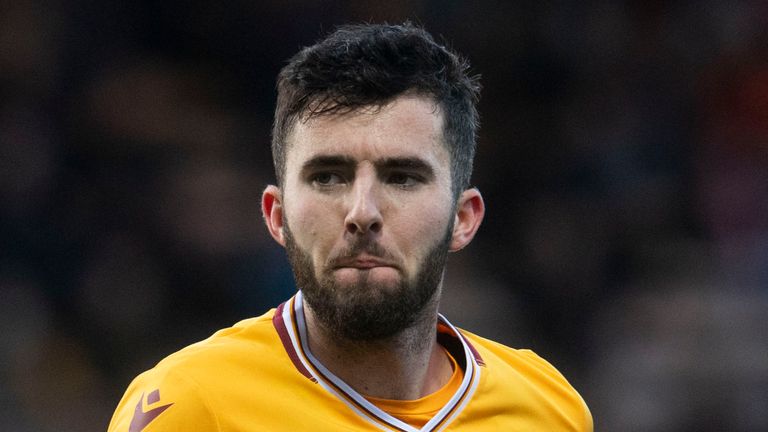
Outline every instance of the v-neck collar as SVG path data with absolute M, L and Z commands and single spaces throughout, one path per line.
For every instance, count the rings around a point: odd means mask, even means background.
M 445 406 L 441 409 L 421 428 L 416 428 L 390 415 L 377 407 L 326 368 L 309 350 L 306 325 L 304 315 L 302 294 L 300 290 L 295 296 L 278 306 L 273 319 L 273 323 L 287 353 L 298 371 L 307 378 L 320 385 L 345 404 L 358 415 L 381 430 L 388 431 L 417 432 L 438 431 L 443 429 L 460 413 L 472 396 L 479 383 L 482 361 L 476 350 L 454 326 L 442 315 L 438 314 L 438 328 L 442 336 L 446 335 L 452 339 L 456 348 L 446 347 L 464 370 L 464 377 L 459 387 Z

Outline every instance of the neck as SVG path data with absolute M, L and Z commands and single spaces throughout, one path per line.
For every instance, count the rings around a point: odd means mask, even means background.
M 435 296 L 435 300 L 426 306 L 414 325 L 392 336 L 383 339 L 371 341 L 362 341 L 343 339 L 331 333 L 317 318 L 309 305 L 305 302 L 304 307 L 310 350 L 316 358 L 322 362 L 324 366 L 362 395 L 385 399 L 412 400 L 420 398 L 439 390 L 450 379 L 452 372 L 451 364 L 446 354 L 436 341 L 437 309 L 437 300 L 440 296 Z

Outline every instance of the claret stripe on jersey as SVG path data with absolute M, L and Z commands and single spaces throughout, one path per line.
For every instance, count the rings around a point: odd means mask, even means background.
M 409 425 L 393 417 L 379 409 L 365 399 L 345 383 L 333 374 L 312 355 L 308 348 L 304 348 L 307 344 L 306 326 L 304 321 L 303 304 L 301 297 L 301 291 L 292 300 L 290 317 L 293 323 L 294 333 L 298 336 L 297 340 L 301 355 L 306 359 L 311 369 L 324 387 L 333 393 L 348 406 L 381 429 L 389 431 L 393 427 L 396 431 L 411 432 L 417 430 Z
M 343 402 L 356 413 L 380 429 L 389 431 L 414 432 L 440 431 L 453 420 L 469 401 L 478 384 L 480 372 L 479 366 L 483 363 L 477 352 L 452 324 L 441 315 L 439 317 L 439 325 L 441 332 L 449 333 L 458 343 L 461 352 L 450 352 L 464 368 L 464 377 L 459 388 L 446 405 L 420 429 L 414 427 L 388 414 L 374 405 L 336 376 L 317 360 L 308 349 L 306 327 L 304 319 L 302 295 L 300 290 L 293 298 L 278 307 L 273 319 L 273 323 L 290 358 L 299 372 L 321 385 Z
M 320 384 L 324 388 L 343 402 L 362 418 L 382 430 L 391 431 L 394 426 L 389 424 L 386 420 L 382 420 L 373 412 L 364 405 L 358 404 L 348 396 L 354 391 L 341 381 L 337 383 L 330 380 L 317 367 L 325 368 L 318 362 L 313 363 L 308 356 L 309 350 L 304 348 L 306 337 L 300 337 L 305 326 L 301 296 L 300 292 L 287 302 L 282 314 L 283 320 L 289 323 L 284 327 L 289 330 L 291 345 L 285 349 L 293 349 L 301 364 L 311 371 L 313 381 Z M 395 431 L 412 432 L 413 428 L 393 418 L 395 424 L 401 423 L 403 427 L 395 427 Z M 339 387 L 347 387 L 348 391 Z
M 311 380 L 316 381 L 312 375 L 302 363 L 299 358 L 296 350 L 287 348 L 292 347 L 292 341 L 283 318 L 283 310 L 288 302 L 284 302 L 278 306 L 272 320 L 275 328 L 283 345 L 286 347 L 286 351 L 295 367 L 305 376 Z

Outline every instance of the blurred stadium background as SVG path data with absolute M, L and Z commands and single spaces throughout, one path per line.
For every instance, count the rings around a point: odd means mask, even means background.
M 291 274 L 281 250 L 266 236 L 259 211 L 260 190 L 273 178 L 269 148 L 275 76 L 287 57 L 342 22 L 414 20 L 467 56 L 483 79 L 482 126 L 474 180 L 486 197 L 489 214 L 474 244 L 450 259 L 444 312 L 461 326 L 518 347 L 530 347 L 559 367 L 588 400 L 599 431 L 768 431 L 768 34 L 768 2 L 724 1 L 469 2 L 456 0 L 315 2 L 306 0 L 206 2 L 156 1 L 0 1 L 0 429 L 10 431 L 103 431 L 128 381 L 166 354 L 247 316 L 259 315 L 293 293 Z

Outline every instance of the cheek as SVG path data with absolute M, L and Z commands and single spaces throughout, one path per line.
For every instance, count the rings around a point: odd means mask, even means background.
M 435 196 L 430 205 L 428 201 L 424 201 L 424 205 L 420 207 L 419 218 L 421 222 L 418 225 L 421 232 L 419 234 L 423 235 L 425 240 L 429 238 L 433 240 L 430 246 L 434 246 L 434 243 L 442 239 L 449 224 L 454 216 L 451 203 L 452 199 L 450 195 L 444 196 Z
M 300 205 L 291 209 L 291 212 L 286 212 L 289 226 L 294 237 L 298 245 L 308 251 L 318 234 L 317 230 L 317 219 L 313 211 L 310 206 Z
M 314 261 L 321 259 L 321 255 L 325 254 L 330 249 L 332 230 L 330 226 L 336 215 L 328 205 L 309 199 L 304 199 L 298 198 L 289 205 L 286 209 L 286 215 L 289 226 L 296 242 L 299 247 L 312 255 Z M 318 262 L 313 262 L 316 266 L 322 264 Z
M 403 233 L 400 239 L 400 250 L 406 255 L 406 261 L 410 271 L 413 272 L 427 253 L 444 239 L 450 219 L 453 215 L 450 213 L 450 209 L 433 209 L 420 213 L 418 217 L 408 218 L 408 220 L 403 220 L 396 229 Z

